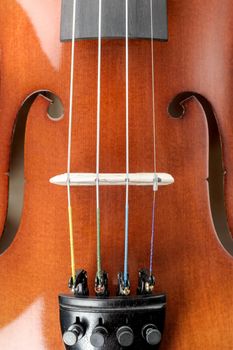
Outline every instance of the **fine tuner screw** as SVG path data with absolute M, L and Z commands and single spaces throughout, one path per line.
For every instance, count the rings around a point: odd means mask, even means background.
M 96 348 L 99 348 L 104 346 L 106 335 L 107 337 L 108 332 L 106 328 L 102 326 L 97 326 L 93 331 L 91 336 L 90 339 L 91 345 Z
M 119 344 L 124 347 L 128 347 L 132 345 L 134 340 L 134 334 L 132 328 L 128 326 L 121 326 L 117 331 L 117 339 Z
M 154 324 L 148 324 L 144 326 L 142 330 L 142 335 L 145 340 L 146 340 L 149 345 L 156 345 L 160 343 L 161 341 L 161 333 L 158 329 Z
M 63 335 L 63 339 L 64 343 L 68 346 L 73 346 L 84 336 L 85 332 L 83 326 L 80 324 L 74 324 L 70 326 L 67 331 L 65 331 Z

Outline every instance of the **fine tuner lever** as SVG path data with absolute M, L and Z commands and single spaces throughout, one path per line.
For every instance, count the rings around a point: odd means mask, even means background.
M 75 282 L 71 276 L 68 285 L 72 291 L 75 297 L 89 296 L 88 281 L 87 272 L 81 269 L 76 271 Z M 143 296 L 147 295 L 151 295 L 154 289 L 155 285 L 155 276 L 150 274 L 146 268 L 139 270 L 138 280 L 137 295 L 141 295 Z M 101 297 L 109 297 L 108 284 L 108 276 L 106 272 L 103 272 L 102 281 L 95 281 L 95 290 L 96 296 Z M 118 273 L 118 283 L 117 296 L 128 296 L 130 293 L 130 284 L 125 286 L 122 273 Z M 103 289 L 99 290 L 97 287 L 101 285 Z

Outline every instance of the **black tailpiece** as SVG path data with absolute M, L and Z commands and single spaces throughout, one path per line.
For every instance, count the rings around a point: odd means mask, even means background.
M 103 298 L 79 297 L 59 295 L 61 328 L 66 349 L 79 350 L 93 350 L 94 348 L 110 350 L 119 350 L 127 348 L 131 350 L 143 350 L 158 349 L 162 336 L 164 327 L 165 315 L 166 297 L 164 294 L 156 295 L 128 297 L 115 297 Z

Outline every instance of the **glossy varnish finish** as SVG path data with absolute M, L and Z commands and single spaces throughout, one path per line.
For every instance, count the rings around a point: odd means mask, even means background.
M 231 0 L 203 2 L 199 0 L 181 1 L 170 0 L 168 4 L 170 38 L 168 43 L 155 43 L 157 144 L 158 171 L 170 172 L 175 178 L 175 185 L 160 190 L 157 196 L 155 261 L 158 291 L 167 291 L 168 297 L 166 328 L 161 350 L 233 349 L 233 258 L 227 254 L 219 244 L 212 222 L 207 185 L 208 154 L 207 125 L 202 111 L 197 104 L 189 102 L 186 115 L 182 120 L 175 120 L 167 116 L 167 105 L 177 93 L 187 90 L 195 91 L 205 96 L 215 108 L 223 143 L 224 164 L 227 172 L 225 191 L 226 206 L 230 227 L 233 227 L 233 176 L 232 69 L 233 47 L 232 43 L 233 5 Z M 0 4 L 0 89 L 0 137 L 1 141 L 0 174 L 1 232 L 4 224 L 7 202 L 7 175 L 12 129 L 17 112 L 23 100 L 35 90 L 50 89 L 62 99 L 65 109 L 65 118 L 55 124 L 47 118 L 48 101 L 39 96 L 31 108 L 27 127 L 25 161 L 25 197 L 23 215 L 19 231 L 13 244 L 0 258 L 0 348 L 9 350 L 22 349 L 63 349 L 60 333 L 57 296 L 59 292 L 65 292 L 70 269 L 66 193 L 65 189 L 50 185 L 48 179 L 52 176 L 66 171 L 70 52 L 70 43 L 59 43 L 60 1 L 2 0 Z M 123 41 L 114 40 L 103 42 L 102 85 L 101 172 L 124 172 L 125 168 L 125 87 L 125 50 Z M 76 43 L 74 126 L 73 130 L 72 171 L 95 171 L 97 52 L 97 41 L 84 41 Z M 132 41 L 129 48 L 130 86 L 130 168 L 132 172 L 153 171 L 151 97 L 151 66 L 150 45 L 149 41 Z M 101 193 L 101 214 L 103 266 L 109 273 L 111 293 L 116 292 L 117 272 L 123 268 L 124 190 L 117 188 L 102 188 Z M 89 275 L 89 287 L 92 292 L 95 269 L 96 252 L 95 229 L 95 190 L 90 188 L 72 190 L 77 266 L 85 268 Z M 135 188 L 130 191 L 130 247 L 129 256 L 132 290 L 136 290 L 137 269 L 148 264 L 148 252 L 150 236 L 152 193 L 151 189 Z

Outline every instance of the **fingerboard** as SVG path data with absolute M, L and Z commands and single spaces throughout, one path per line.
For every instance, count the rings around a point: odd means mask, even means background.
M 102 0 L 102 38 L 125 38 L 125 0 Z M 150 0 L 129 0 L 129 39 L 151 39 L 151 23 L 150 19 L 151 13 Z M 79 0 L 77 3 L 76 29 L 75 36 L 76 39 L 94 39 L 98 38 L 98 0 Z M 152 0 L 153 14 L 153 38 L 159 40 L 168 40 L 167 7 L 167 0 Z M 61 23 L 61 41 L 71 40 L 72 34 L 72 22 L 73 0 L 62 0 Z

